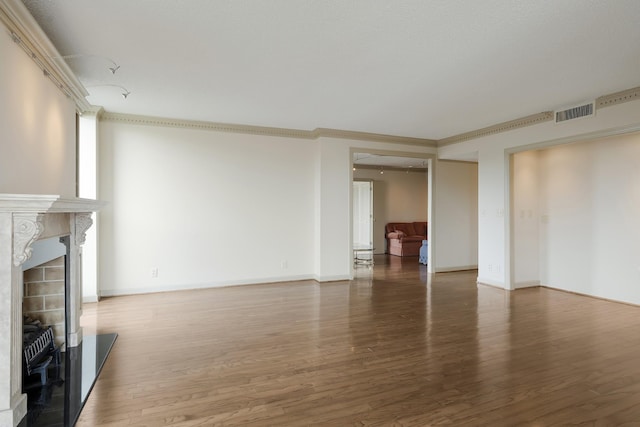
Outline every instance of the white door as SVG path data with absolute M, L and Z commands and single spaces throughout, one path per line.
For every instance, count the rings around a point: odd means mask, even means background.
M 354 249 L 364 248 L 373 249 L 373 181 L 353 181 L 353 245 Z

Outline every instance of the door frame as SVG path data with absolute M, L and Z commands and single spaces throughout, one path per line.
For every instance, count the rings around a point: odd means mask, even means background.
M 353 160 L 354 153 L 365 153 L 386 156 L 415 158 L 427 161 L 427 173 L 426 171 L 428 199 L 427 200 L 427 234 L 429 242 L 428 249 L 428 256 L 427 273 L 434 273 L 437 246 L 436 237 L 436 227 L 434 226 L 436 221 L 435 209 L 434 205 L 436 188 L 435 177 L 436 160 L 437 156 L 435 153 L 421 153 L 401 151 L 373 149 L 369 148 L 351 147 L 349 151 L 349 171 L 350 175 L 349 184 L 349 248 L 351 272 L 351 278 L 354 274 L 353 239 L 352 223 L 353 219 L 353 170 L 354 165 Z

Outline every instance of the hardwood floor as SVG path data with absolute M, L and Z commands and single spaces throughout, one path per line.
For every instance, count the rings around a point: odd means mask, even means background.
M 415 258 L 377 257 L 375 268 L 359 267 L 354 281 L 319 284 L 312 281 L 235 287 L 110 298 L 85 307 L 83 322 L 86 334 L 116 332 L 120 335 L 82 414 L 77 426 L 233 426 L 369 425 L 374 426 L 550 426 L 554 425 L 625 426 L 640 425 L 640 308 L 541 288 L 508 292 L 475 284 L 476 271 L 438 274 L 430 279 Z

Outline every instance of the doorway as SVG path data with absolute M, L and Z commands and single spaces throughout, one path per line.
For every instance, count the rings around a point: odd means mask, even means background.
M 352 149 L 352 192 L 351 197 L 352 249 L 356 249 L 359 245 L 366 245 L 374 249 L 373 253 L 379 256 L 387 253 L 386 225 L 391 222 L 401 222 L 430 221 L 432 207 L 431 198 L 431 159 L 426 155 L 421 156 L 415 154 L 395 152 L 385 152 L 374 150 L 368 152 Z M 358 205 L 363 203 L 361 192 L 368 193 L 367 188 L 371 189 L 371 196 L 369 207 L 371 215 L 362 215 L 363 209 Z M 371 234 L 365 237 L 362 233 L 363 226 Z M 355 186 L 365 186 L 363 191 Z M 363 220 L 370 220 L 365 227 Z M 362 216 L 366 218 L 357 219 Z

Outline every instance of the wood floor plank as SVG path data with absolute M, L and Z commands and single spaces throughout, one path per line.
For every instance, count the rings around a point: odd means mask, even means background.
M 640 425 L 640 336 L 640 308 L 543 288 L 534 288 L 509 292 L 475 284 L 477 271 L 444 273 L 429 277 L 415 258 L 378 257 L 374 268 L 358 267 L 355 280 L 322 284 L 311 281 L 208 289 L 109 298 L 84 307 L 83 323 L 85 334 L 116 332 L 120 335 L 79 419 L 78 426 L 299 426 L 312 425 L 417 426 L 442 425 L 471 426 Z

